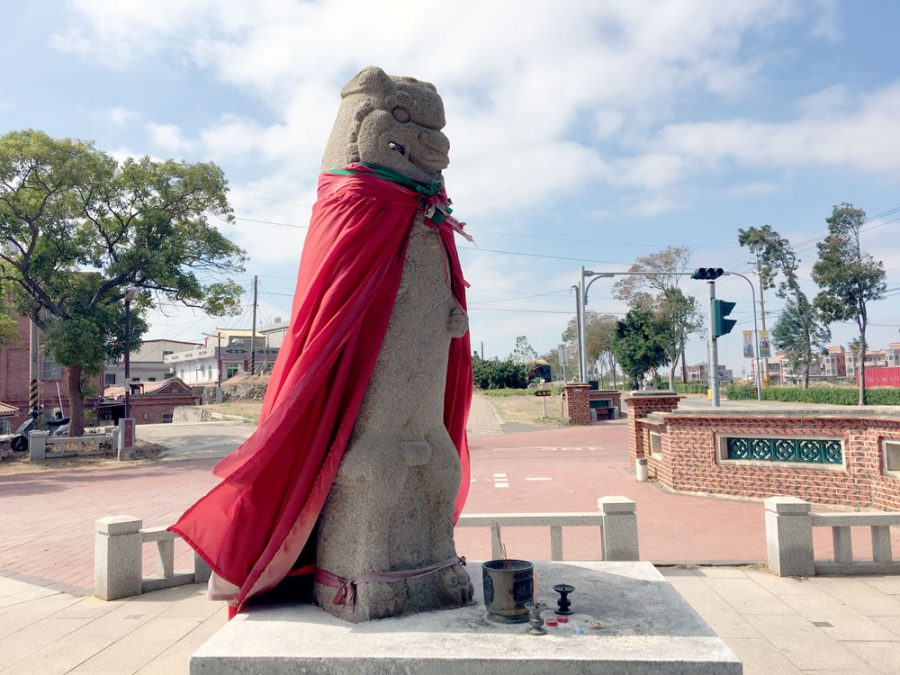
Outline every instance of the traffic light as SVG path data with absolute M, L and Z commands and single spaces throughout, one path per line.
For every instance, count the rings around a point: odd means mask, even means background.
M 724 270 L 721 268 L 708 268 L 702 267 L 695 270 L 691 277 L 692 279 L 712 281 L 718 278 L 724 274 Z
M 737 303 L 714 299 L 712 302 L 714 334 L 715 339 L 731 332 L 736 324 L 736 320 L 726 318 L 732 311 Z

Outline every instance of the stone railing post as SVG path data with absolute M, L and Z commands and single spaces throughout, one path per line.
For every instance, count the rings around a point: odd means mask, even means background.
M 102 518 L 96 521 L 94 564 L 95 584 L 95 596 L 105 600 L 110 600 L 142 594 L 142 548 L 143 538 L 140 531 L 142 520 L 129 516 L 121 515 Z
M 765 499 L 765 523 L 768 558 L 768 565 L 771 571 L 779 576 L 811 576 L 815 575 L 812 530 L 812 520 L 809 503 L 799 498 L 787 496 L 777 496 Z
M 635 502 L 623 496 L 609 496 L 598 499 L 598 507 L 602 514 L 602 527 L 601 550 L 602 559 L 606 561 L 639 561 L 639 549 Z
M 194 583 L 205 583 L 209 581 L 211 574 L 211 569 L 204 559 L 195 552 L 193 557 L 194 559 Z
M 46 457 L 47 440 L 49 435 L 49 431 L 36 431 L 28 433 L 28 439 L 29 461 L 43 461 Z
M 590 412 L 589 391 L 590 387 L 586 384 L 567 384 L 564 391 L 567 417 L 570 425 L 588 425 L 591 423 Z

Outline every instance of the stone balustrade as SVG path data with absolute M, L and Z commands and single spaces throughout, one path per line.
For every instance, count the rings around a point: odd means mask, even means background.
M 105 601 L 138 595 L 151 591 L 191 583 L 200 583 L 208 581 L 211 570 L 202 559 L 194 553 L 194 571 L 178 573 L 174 571 L 174 546 L 177 535 L 162 528 L 143 528 L 141 519 L 125 515 L 105 517 L 96 521 L 94 566 L 95 578 L 95 595 Z M 142 546 L 154 542 L 157 546 L 157 573 L 155 577 L 144 578 L 142 568 Z
M 900 574 L 900 561 L 894 561 L 891 543 L 890 527 L 900 527 L 900 512 L 847 512 L 811 513 L 811 505 L 802 499 L 786 496 L 765 499 L 766 537 L 769 569 L 779 576 L 848 575 L 863 574 Z M 853 560 L 850 527 L 870 527 L 873 560 Z M 834 560 L 815 560 L 813 549 L 813 527 L 832 527 Z

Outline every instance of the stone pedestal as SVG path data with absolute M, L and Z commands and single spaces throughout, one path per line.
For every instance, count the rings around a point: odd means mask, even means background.
M 476 587 L 475 604 L 457 609 L 431 612 L 354 624 L 341 621 L 313 605 L 253 606 L 227 624 L 192 656 L 190 670 L 192 674 L 313 672 L 327 674 L 359 673 L 512 674 L 519 675 L 570 674 L 592 672 L 641 673 L 694 673 L 741 674 L 741 662 L 649 562 L 535 562 L 538 600 L 549 607 L 543 618 L 551 618 L 559 596 L 551 588 L 563 582 L 576 587 L 569 597 L 574 613 L 567 624 L 547 628 L 547 636 L 528 635 L 529 624 L 499 624 L 487 620 L 483 602 L 480 565 L 471 564 L 469 570 Z

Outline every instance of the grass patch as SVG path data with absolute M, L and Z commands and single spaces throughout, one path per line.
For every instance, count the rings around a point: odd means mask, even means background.
M 519 423 L 552 427 L 568 426 L 568 420 L 562 416 L 562 398 L 558 396 L 552 396 L 543 398 L 534 396 L 534 390 L 508 390 L 526 392 L 519 395 L 511 394 L 487 397 L 489 402 L 497 412 L 503 422 Z M 546 400 L 548 417 L 542 420 L 544 399 Z M 476 396 L 488 394 L 487 392 L 475 391 Z M 504 391 L 502 390 L 489 390 L 493 391 Z

